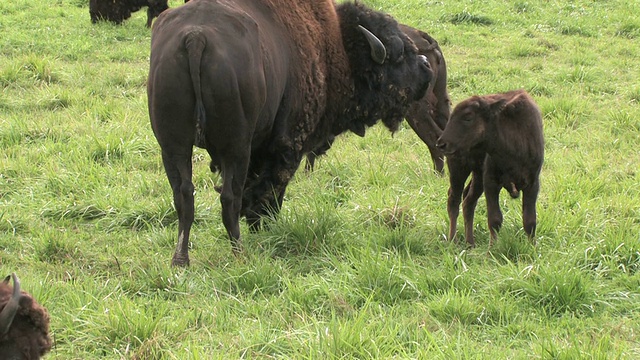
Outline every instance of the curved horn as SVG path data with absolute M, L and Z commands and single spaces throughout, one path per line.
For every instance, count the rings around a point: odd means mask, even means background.
M 365 36 L 371 48 L 371 56 L 374 61 L 379 64 L 384 64 L 386 57 L 386 49 L 384 45 L 378 37 L 377 37 L 371 32 L 367 29 L 361 25 L 358 25 L 359 29 Z
M 0 315 L 0 336 L 3 336 L 7 334 L 9 330 L 13 320 L 19 308 L 19 301 L 21 297 L 19 278 L 13 273 L 5 278 L 4 283 L 8 284 L 10 276 L 12 278 L 14 284 L 12 297 L 5 306 Z

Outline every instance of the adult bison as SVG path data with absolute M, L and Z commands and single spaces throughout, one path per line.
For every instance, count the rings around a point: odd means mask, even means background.
M 433 78 L 426 93 L 423 98 L 412 104 L 406 116 L 407 123 L 427 146 L 431 156 L 435 170 L 439 173 L 443 173 L 444 167 L 444 154 L 437 148 L 436 143 L 446 125 L 450 115 L 451 102 L 447 89 L 447 72 L 445 59 L 437 41 L 428 34 L 420 30 L 404 25 L 400 25 L 400 29 L 408 35 L 416 45 L 419 53 L 426 56 L 431 66 L 433 73 Z
M 440 47 L 436 40 L 428 34 L 422 31 L 400 23 L 399 28 L 417 45 L 418 53 L 427 57 L 433 73 L 432 80 L 425 95 L 411 105 L 405 117 L 412 129 L 428 147 L 436 171 L 442 174 L 444 169 L 444 155 L 436 146 L 436 142 L 446 125 L 450 114 L 451 101 L 447 89 L 447 74 L 446 63 Z M 312 171 L 316 158 L 326 153 L 335 139 L 331 138 L 324 144 L 306 155 L 306 171 Z
M 142 7 L 147 6 L 147 21 L 146 26 L 151 28 L 152 20 L 165 10 L 168 9 L 168 0 L 90 0 L 89 6 L 90 10 L 90 15 L 92 23 L 96 23 L 100 20 L 107 20 L 119 25 L 125 20 L 131 17 L 131 14 L 141 9 Z
M 337 5 L 331 0 L 196 0 L 161 13 L 152 31 L 150 67 L 148 83 L 148 102 L 152 128 L 162 151 L 163 164 L 173 191 L 175 206 L 179 216 L 178 243 L 172 261 L 173 265 L 189 265 L 188 246 L 190 229 L 194 218 L 194 204 L 191 157 L 193 145 L 206 149 L 211 157 L 211 171 L 221 171 L 223 182 L 220 197 L 223 222 L 235 251 L 241 249 L 239 218 L 245 216 L 251 229 L 259 228 L 261 216 L 280 208 L 286 188 L 305 154 L 327 142 L 329 138 L 350 130 L 360 134 L 380 120 L 391 130 L 396 130 L 410 103 L 424 96 L 432 75 L 428 62 L 390 16 L 370 9 L 358 2 Z
M 20 283 L 16 274 L 6 277 L 0 285 L 0 359 L 13 360 L 32 360 L 39 359 L 51 349 L 51 340 L 49 336 L 49 316 L 45 308 L 40 305 L 28 294 L 20 290 Z M 10 279 L 13 279 L 13 289 L 9 284 Z
M 544 142 L 541 112 L 529 94 L 522 89 L 510 92 L 483 96 L 473 96 L 461 102 L 454 108 L 449 121 L 436 146 L 446 154 L 450 177 L 450 184 L 447 207 L 450 221 L 449 239 L 454 239 L 461 196 L 463 196 L 463 212 L 466 242 L 471 246 L 475 245 L 473 233 L 473 216 L 478 199 L 484 191 L 486 197 L 488 222 L 492 242 L 496 237 L 503 220 L 499 204 L 499 192 L 504 187 L 514 199 L 522 192 L 523 225 L 525 231 L 532 240 L 535 235 L 536 223 L 536 202 L 540 187 L 539 176 L 543 162 L 544 150 Z M 470 183 L 464 188 L 465 182 L 469 174 L 473 174 Z

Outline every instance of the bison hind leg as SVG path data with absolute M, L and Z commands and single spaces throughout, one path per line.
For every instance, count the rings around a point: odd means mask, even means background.
M 221 166 L 223 181 L 220 197 L 223 223 L 230 239 L 232 248 L 235 253 L 242 252 L 242 246 L 239 222 L 242 207 L 243 197 L 243 193 L 247 177 L 249 162 L 249 151 L 246 151 L 246 155 L 241 156 L 233 160 L 223 160 Z
M 192 174 L 191 151 L 181 155 L 172 155 L 163 150 L 162 157 L 166 173 L 172 189 L 174 203 L 179 220 L 178 241 L 175 252 L 172 259 L 172 266 L 189 266 L 189 261 L 188 250 L 190 231 L 194 218 L 194 187 L 192 181 Z
M 537 224 L 536 204 L 539 191 L 539 181 L 536 181 L 534 185 L 530 187 L 523 190 L 523 225 L 525 232 L 528 236 L 531 241 L 535 244 L 535 235 Z

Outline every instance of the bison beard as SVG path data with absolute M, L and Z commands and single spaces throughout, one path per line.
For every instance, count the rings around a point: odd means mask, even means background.
M 305 1 L 277 0 L 197 0 L 160 14 L 152 32 L 148 95 L 151 124 L 162 151 L 163 163 L 173 191 L 175 207 L 179 217 L 178 242 L 171 264 L 184 266 L 189 264 L 188 243 L 194 216 L 194 205 L 191 156 L 193 145 L 205 148 L 211 156 L 211 170 L 221 172 L 223 182 L 220 191 L 223 222 L 234 250 L 241 250 L 239 218 L 244 215 L 252 230 L 259 229 L 261 217 L 280 208 L 286 188 L 304 155 L 345 131 L 361 133 L 381 119 L 390 130 L 396 130 L 410 103 L 424 96 L 432 76 L 426 57 L 418 55 L 416 47 L 388 15 L 371 10 L 359 3 L 346 3 L 336 6 L 332 0 Z

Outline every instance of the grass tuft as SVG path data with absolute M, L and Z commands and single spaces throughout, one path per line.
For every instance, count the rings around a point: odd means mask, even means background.
M 493 24 L 493 20 L 489 17 L 476 15 L 469 13 L 471 12 L 465 11 L 451 15 L 446 16 L 443 20 L 451 23 L 455 25 L 465 24 L 469 24 L 478 25 L 488 26 Z
M 640 23 L 626 23 L 621 25 L 615 33 L 615 35 L 621 37 L 629 39 L 635 39 L 639 37 L 640 35 Z
M 593 281 L 589 276 L 578 269 L 573 267 L 569 268 L 560 266 L 550 266 L 536 269 L 529 268 L 522 278 L 511 280 L 508 291 L 515 296 L 521 296 L 527 299 L 547 316 L 558 316 L 568 313 L 579 315 L 592 314 L 595 310 L 596 291 Z
M 528 237 L 523 233 L 519 233 L 515 236 L 506 236 L 505 231 L 504 230 L 498 240 L 493 245 L 490 250 L 492 256 L 502 261 L 513 262 L 529 262 L 535 259 L 536 255 L 536 247 Z

